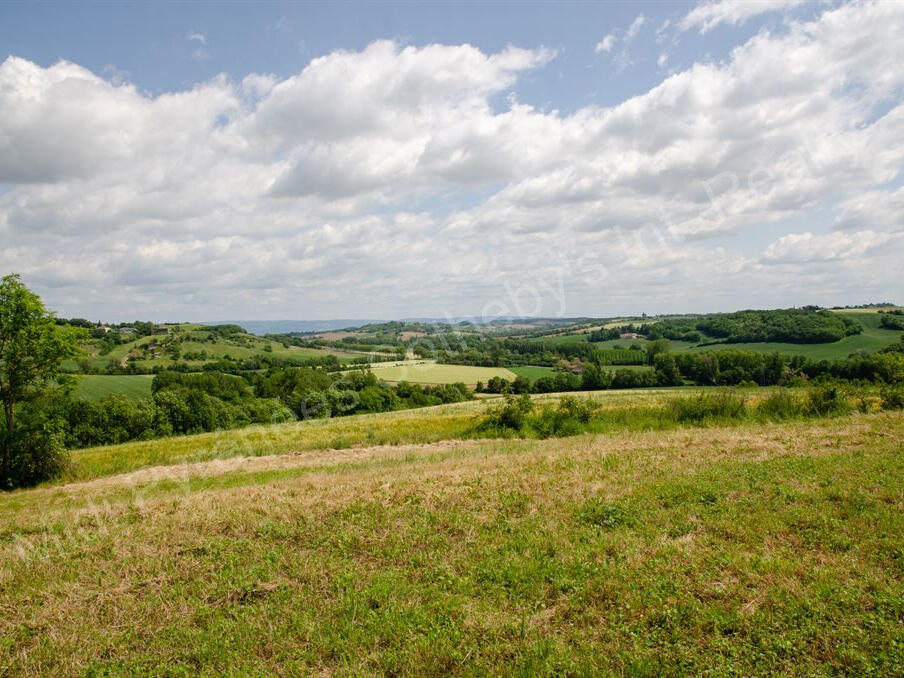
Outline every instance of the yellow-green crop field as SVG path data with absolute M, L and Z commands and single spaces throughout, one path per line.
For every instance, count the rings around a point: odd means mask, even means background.
M 391 382 L 405 381 L 424 384 L 448 384 L 460 382 L 469 385 L 473 385 L 480 381 L 486 382 L 493 377 L 499 377 L 511 381 L 515 379 L 517 375 L 509 369 L 501 368 L 443 364 L 430 360 L 407 361 L 380 363 L 375 363 L 370 366 L 375 375 L 380 379 Z

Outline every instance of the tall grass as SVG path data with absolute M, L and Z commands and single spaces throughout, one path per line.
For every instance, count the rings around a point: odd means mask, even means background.
M 753 398 L 731 389 L 702 391 L 690 397 L 672 397 L 658 404 L 617 409 L 604 409 L 595 401 L 567 396 L 560 399 L 556 405 L 539 405 L 525 396 L 509 397 L 477 420 L 473 430 L 476 435 L 493 435 L 503 437 L 549 438 L 588 433 L 600 433 L 618 430 L 628 431 L 661 430 L 685 426 L 722 425 L 744 422 L 778 422 L 799 419 L 838 416 L 850 413 L 859 407 L 862 412 L 877 409 L 901 409 L 904 398 L 901 390 L 890 389 L 882 395 L 876 408 L 875 400 L 864 391 L 845 388 L 836 384 L 825 384 L 808 389 L 802 393 L 786 389 L 774 390 L 762 399 Z

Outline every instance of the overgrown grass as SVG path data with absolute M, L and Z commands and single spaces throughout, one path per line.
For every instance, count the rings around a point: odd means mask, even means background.
M 878 396 L 873 388 L 857 388 L 835 384 L 823 384 L 806 390 L 773 388 L 753 397 L 735 389 L 713 389 L 699 390 L 693 395 L 676 396 L 633 407 L 604 409 L 599 402 L 570 395 L 564 396 L 555 404 L 538 404 L 526 396 L 509 396 L 489 409 L 486 415 L 477 421 L 473 430 L 475 435 L 507 437 L 513 436 L 546 438 L 591 432 L 600 433 L 620 431 L 664 430 L 690 425 L 726 425 L 749 421 L 784 421 L 793 419 L 838 416 L 859 410 L 865 413 L 881 409 L 901 409 L 903 399 L 900 389 L 888 389 Z
M 493 424 L 493 415 L 506 400 L 476 401 L 411 410 L 305 421 L 143 441 L 72 451 L 70 468 L 61 480 L 67 482 L 87 480 L 152 467 L 240 457 L 255 457 L 323 449 L 344 449 L 381 445 L 420 444 L 447 440 L 513 436 L 552 437 L 588 432 L 609 434 L 629 431 L 660 431 L 686 426 L 737 424 L 745 420 L 779 421 L 803 415 L 802 411 L 788 417 L 787 413 L 768 415 L 765 409 L 756 416 L 731 420 L 711 416 L 675 418 L 673 400 L 717 397 L 721 389 L 641 389 L 570 394 L 547 394 L 526 398 L 531 404 L 531 416 L 548 411 L 542 422 L 535 420 L 522 430 Z M 731 389 L 732 397 L 744 399 L 749 409 L 774 397 L 791 398 L 797 403 L 806 398 L 804 390 L 759 389 Z M 865 398 L 870 410 L 893 407 L 892 391 L 888 391 L 889 397 L 884 401 L 878 392 Z M 592 409 L 593 415 L 588 421 L 573 422 L 575 407 Z M 856 409 L 855 399 L 848 394 L 843 397 L 845 411 Z M 559 402 L 576 403 L 561 409 Z
M 139 476 L 0 496 L 0 667 L 8 675 L 232 674 L 575 675 L 900 675 L 904 669 L 904 413 L 886 412 L 778 424 L 746 422 L 738 426 L 540 440 L 471 441 L 447 446 L 336 451 L 277 460 L 253 460 L 226 473 L 200 468 L 182 483 Z

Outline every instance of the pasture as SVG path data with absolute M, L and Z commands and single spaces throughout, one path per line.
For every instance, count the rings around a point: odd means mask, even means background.
M 213 673 L 254 674 L 538 675 L 579 674 L 647 675 L 672 672 L 756 675 L 899 674 L 904 666 L 904 574 L 900 555 L 904 549 L 904 456 L 904 412 L 778 424 L 617 433 L 546 440 L 466 440 L 303 452 L 288 441 L 281 455 L 204 462 L 183 456 L 179 465 L 0 495 L 0 605 L 11 613 L 0 617 L 0 664 L 9 675 Z M 431 416 L 460 416 L 486 404 L 469 403 L 410 413 L 409 434 L 432 429 Z M 182 442 L 160 440 L 158 463 L 174 463 L 163 451 Z M 355 417 L 362 432 L 380 423 L 380 417 Z M 630 407 L 637 394 L 605 394 Z

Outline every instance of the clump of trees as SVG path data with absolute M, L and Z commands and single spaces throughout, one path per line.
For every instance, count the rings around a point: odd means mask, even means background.
M 64 392 L 64 379 L 61 369 L 64 360 L 74 357 L 78 343 L 86 334 L 85 330 L 68 325 L 58 325 L 36 294 L 27 289 L 17 274 L 0 277 L 0 402 L 3 412 L 0 422 L 0 488 L 7 490 L 38 483 L 60 473 L 66 462 L 60 427 L 57 421 L 47 415 L 47 405 Z
M 879 322 L 879 327 L 883 329 L 898 330 L 904 330 L 904 311 L 900 311 L 896 309 L 887 313 L 882 313 Z
M 647 354 L 653 364 L 650 370 L 614 369 L 600 362 L 584 362 L 582 375 L 561 372 L 529 382 L 521 377 L 511 382 L 496 376 L 478 387 L 479 392 L 514 394 L 692 385 L 707 386 L 788 386 L 828 380 L 894 385 L 904 383 L 904 337 L 901 342 L 875 354 L 855 354 L 846 359 L 816 361 L 799 356 L 736 350 L 670 353 L 666 344 Z
M 424 386 L 403 382 L 393 387 L 380 381 L 368 369 L 339 374 L 316 368 L 276 368 L 252 375 L 207 371 L 201 373 L 163 372 L 153 378 L 151 399 L 131 399 L 117 393 L 91 402 L 62 398 L 48 409 L 48 418 L 57 422 L 63 444 L 71 448 L 111 444 L 168 436 L 237 428 L 253 424 L 273 424 L 296 420 L 388 411 L 464 401 L 474 397 L 464 384 Z

